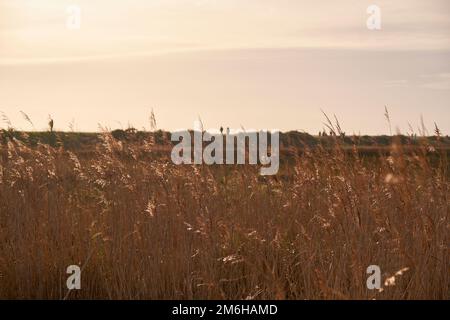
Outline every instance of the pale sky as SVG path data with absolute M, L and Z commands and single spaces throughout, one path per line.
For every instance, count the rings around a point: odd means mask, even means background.
M 395 0 L 390 1 L 340 0 L 309 1 L 295 0 L 0 0 L 0 108 L 19 129 L 32 129 L 21 117 L 20 111 L 27 113 L 33 121 L 36 130 L 44 129 L 51 113 L 57 129 L 68 130 L 70 122 L 74 121 L 76 131 L 96 131 L 99 124 L 113 128 L 127 127 L 128 122 L 137 128 L 148 127 L 150 110 L 154 109 L 159 127 L 167 130 L 191 127 L 199 115 L 207 129 L 217 127 L 294 130 L 304 130 L 314 134 L 323 128 L 321 109 L 328 113 L 337 115 L 346 131 L 365 134 L 389 133 L 384 116 L 384 106 L 388 105 L 394 127 L 398 126 L 405 133 L 409 123 L 417 129 L 422 114 L 431 133 L 434 120 L 447 135 L 450 131 L 450 0 Z M 365 24 L 370 15 L 365 11 L 373 3 L 381 9 L 381 30 L 369 30 Z M 81 8 L 80 30 L 67 28 L 69 4 Z

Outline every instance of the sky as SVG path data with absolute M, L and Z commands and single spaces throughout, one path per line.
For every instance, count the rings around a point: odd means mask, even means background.
M 205 128 L 228 127 L 232 128 L 298 130 L 316 133 L 324 127 L 322 110 L 331 115 L 337 115 L 346 133 L 377 134 L 390 133 L 384 114 L 385 105 L 389 110 L 393 128 L 405 133 L 420 126 L 421 116 L 431 133 L 436 122 L 445 135 L 450 133 L 450 2 L 446 0 L 398 0 L 392 1 L 338 0 L 306 1 L 298 0 L 0 0 L 0 112 L 5 114 L 16 128 L 26 130 L 41 130 L 46 128 L 49 115 L 54 119 L 56 130 L 98 131 L 100 125 L 111 129 L 132 127 L 149 129 L 151 109 L 155 113 L 158 127 L 167 130 L 193 127 L 194 121 L 200 117 Z M 372 4 L 380 9 L 380 30 L 369 30 L 366 21 L 374 16 L 366 11 Z M 28 115 L 33 125 L 24 120 L 21 110 Z M 68 8 L 80 8 L 79 17 L 73 10 Z

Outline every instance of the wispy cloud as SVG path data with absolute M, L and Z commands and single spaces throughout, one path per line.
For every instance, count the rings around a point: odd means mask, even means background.
M 449 91 L 450 89 L 450 73 L 438 73 L 440 74 L 424 75 L 422 77 L 422 82 L 420 85 L 420 87 L 428 89 L 437 90 L 445 90 Z
M 75 2 L 82 8 L 82 23 L 80 31 L 72 32 L 65 27 L 66 6 L 74 2 L 67 0 L 0 0 L 0 59 L 3 63 L 39 61 L 46 63 L 52 59 L 58 61 L 115 57 L 187 50 L 203 48 L 281 48 L 302 47 L 337 48 L 376 50 L 441 50 L 450 49 L 450 21 L 447 13 L 450 8 L 449 1 L 435 0 L 425 2 L 420 0 L 376 1 L 382 11 L 382 29 L 378 31 L 369 31 L 366 26 L 368 2 L 351 0 L 329 1 L 317 3 L 301 0 L 249 0 L 245 1 L 229 0 L 131 0 L 124 2 L 104 0 L 79 0 Z
M 405 79 L 401 79 L 399 80 L 391 80 L 385 81 L 384 86 L 390 88 L 407 88 L 409 85 L 409 81 Z

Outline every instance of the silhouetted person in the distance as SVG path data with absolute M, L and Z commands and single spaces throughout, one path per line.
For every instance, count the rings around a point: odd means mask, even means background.
M 50 116 L 49 118 L 50 118 L 49 124 L 50 132 L 53 132 L 54 121 L 53 120 Z

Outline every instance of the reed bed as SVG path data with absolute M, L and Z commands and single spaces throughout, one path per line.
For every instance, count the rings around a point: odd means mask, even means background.
M 88 154 L 42 143 L 32 146 L 2 132 L 0 152 L 0 299 L 449 299 L 449 179 L 447 154 L 424 143 L 407 152 L 404 145 L 394 142 L 387 152 L 366 156 L 355 147 L 353 151 L 344 150 L 336 137 L 333 147 L 304 147 L 301 153 L 295 152 L 282 165 L 278 175 L 261 177 L 256 166 L 173 165 L 168 155 L 154 154 L 154 141 L 120 141 L 105 131 L 93 152 Z M 66 285 L 66 267 L 74 264 L 82 267 L 81 290 L 68 291 Z M 382 269 L 382 290 L 368 290 L 366 268 L 376 264 Z

